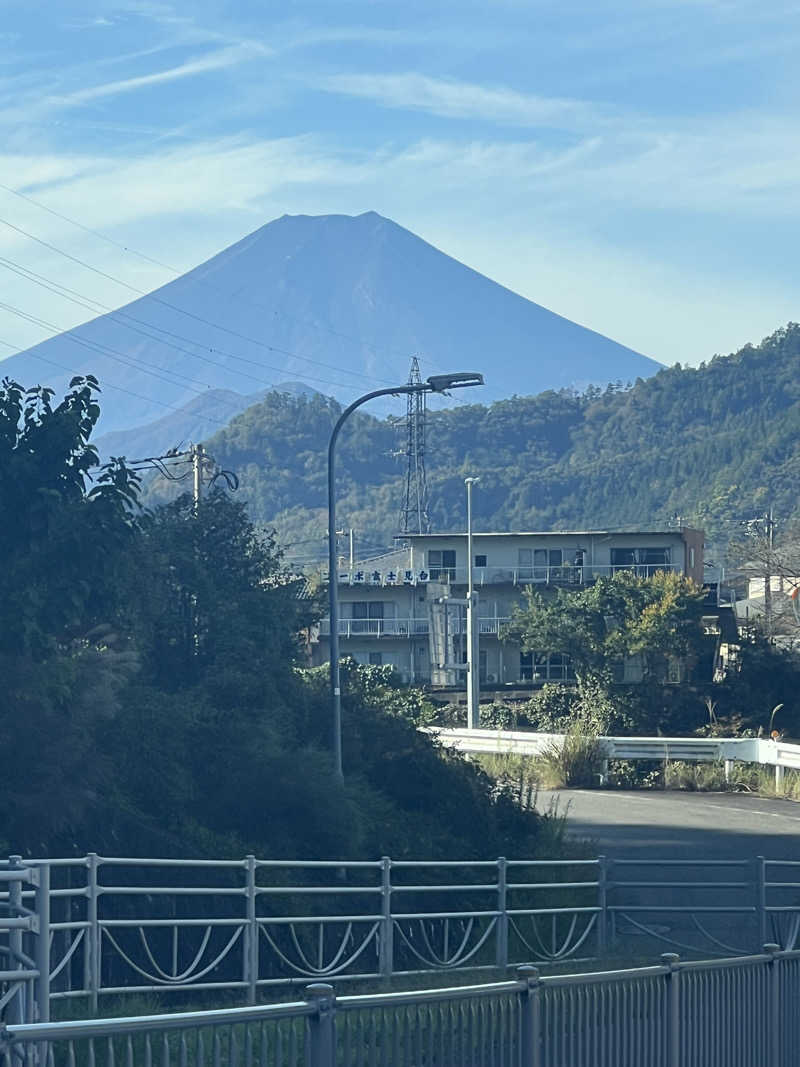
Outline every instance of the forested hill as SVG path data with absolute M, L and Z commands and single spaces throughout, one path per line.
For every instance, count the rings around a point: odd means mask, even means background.
M 617 526 L 663 522 L 676 513 L 714 533 L 772 503 L 782 517 L 800 513 L 800 326 L 791 323 L 762 342 L 695 368 L 672 367 L 627 389 L 590 390 L 581 396 L 559 391 L 509 399 L 489 406 L 464 405 L 428 416 L 427 460 L 432 527 L 436 530 L 464 529 L 464 476 L 480 476 L 474 499 L 476 528 L 486 530 Z M 247 410 L 207 443 L 209 450 L 224 467 L 237 471 L 254 519 L 276 525 L 284 543 L 308 542 L 307 551 L 321 553 L 326 527 L 326 446 L 338 404 L 321 396 L 293 397 L 271 394 L 261 403 Z M 402 437 L 395 422 L 356 415 L 343 432 L 340 446 L 339 523 L 354 527 L 363 549 L 388 544 L 396 531 L 402 495 Z

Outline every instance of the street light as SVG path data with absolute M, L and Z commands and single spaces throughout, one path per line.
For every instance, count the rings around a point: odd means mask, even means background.
M 476 386 L 485 384 L 481 373 L 466 372 L 429 376 L 425 382 L 405 384 L 373 391 L 358 398 L 343 411 L 333 428 L 328 449 L 328 513 L 329 571 L 330 660 L 330 682 L 333 718 L 333 741 L 335 772 L 338 781 L 343 784 L 340 674 L 339 663 L 339 639 L 338 570 L 336 532 L 335 480 L 335 446 L 342 426 L 353 411 L 368 401 L 383 396 L 430 392 L 442 393 L 449 389 Z
M 473 578 L 472 490 L 473 485 L 479 481 L 479 477 L 466 477 L 465 482 L 467 493 L 467 586 L 466 626 L 467 658 L 467 725 L 469 729 L 478 729 L 480 725 L 479 718 L 479 649 L 478 638 L 479 628 L 476 624 L 477 608 L 477 595 L 474 591 Z

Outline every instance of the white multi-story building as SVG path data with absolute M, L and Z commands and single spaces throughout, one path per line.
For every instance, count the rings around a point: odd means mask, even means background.
M 473 533 L 473 582 L 479 597 L 479 646 L 481 687 L 488 688 L 572 679 L 568 658 L 556 652 L 526 653 L 500 636 L 516 605 L 522 604 L 525 589 L 535 586 L 562 586 L 575 588 L 594 582 L 598 577 L 626 569 L 644 577 L 669 569 L 703 582 L 703 532 L 682 528 L 640 532 L 584 531 L 525 533 Z M 339 572 L 340 652 L 366 664 L 392 665 L 406 682 L 447 687 L 463 683 L 463 673 L 458 666 L 465 661 L 465 601 L 467 584 L 467 534 L 430 534 L 405 536 L 406 547 Z M 324 663 L 328 656 L 329 620 L 323 619 L 311 642 L 312 663 Z

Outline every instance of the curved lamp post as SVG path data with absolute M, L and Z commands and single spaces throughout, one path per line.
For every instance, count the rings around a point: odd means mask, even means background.
M 458 372 L 431 376 L 421 383 L 412 383 L 376 390 L 359 397 L 342 412 L 333 429 L 328 448 L 328 515 L 330 650 L 330 683 L 333 718 L 333 742 L 335 773 L 339 783 L 343 782 L 340 674 L 339 657 L 339 631 L 338 570 L 336 532 L 335 473 L 335 446 L 342 426 L 353 411 L 368 401 L 381 396 L 428 392 L 442 393 L 450 389 L 483 385 L 483 377 L 480 373 Z

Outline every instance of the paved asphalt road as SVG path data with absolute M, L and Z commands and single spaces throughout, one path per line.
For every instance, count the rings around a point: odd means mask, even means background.
M 756 951 L 763 940 L 755 909 L 759 866 L 753 861 L 758 855 L 775 860 L 800 860 L 800 804 L 745 795 L 649 791 L 632 792 L 564 790 L 539 794 L 539 810 L 545 809 L 552 798 L 568 816 L 568 834 L 591 841 L 593 854 L 604 854 L 611 860 L 634 860 L 635 865 L 609 865 L 609 903 L 618 907 L 615 947 L 618 953 L 646 957 L 655 952 L 678 948 L 684 954 L 703 956 L 723 945 L 734 951 Z M 792 880 L 792 889 L 769 889 L 767 902 L 800 908 L 799 869 L 767 865 L 767 880 Z M 785 945 L 795 944 L 798 932 L 795 914 L 774 914 L 763 937 Z M 646 923 L 664 939 L 655 941 L 633 925 L 633 921 Z M 704 861 L 738 860 L 737 866 L 709 867 Z M 719 941 L 710 941 L 695 924 L 699 920 Z M 730 907 L 748 911 L 709 913 L 708 908 Z M 641 861 L 671 860 L 669 865 L 639 865 Z M 635 905 L 648 910 L 630 912 L 624 905 Z M 739 889 L 718 884 L 728 882 L 745 884 Z
M 538 808 L 545 811 L 551 799 L 557 800 L 560 812 L 568 811 L 568 831 L 570 835 L 590 839 L 599 852 L 614 857 L 712 859 L 739 859 L 762 855 L 768 858 L 800 860 L 800 803 L 761 798 L 739 793 L 724 794 L 653 791 L 620 791 L 563 790 L 556 792 L 539 792 Z

